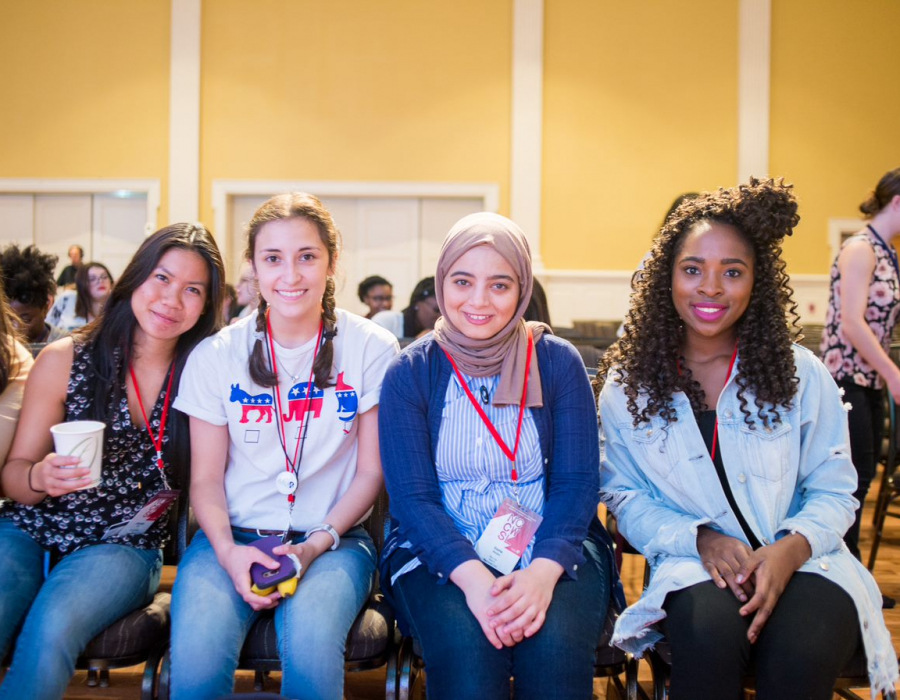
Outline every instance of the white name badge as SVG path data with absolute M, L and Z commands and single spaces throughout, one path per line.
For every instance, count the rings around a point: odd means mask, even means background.
M 129 520 L 119 524 L 111 526 L 100 539 L 104 540 L 114 537 L 119 537 L 146 533 L 154 523 L 164 515 L 179 496 L 181 490 L 164 490 L 159 492 Z
M 531 542 L 542 521 L 542 516 L 518 504 L 510 498 L 506 498 L 503 502 L 475 545 L 476 552 L 482 561 L 505 575 L 510 573 L 518 563 L 527 547 Z
M 297 487 L 297 478 L 293 473 L 286 471 L 282 471 L 276 478 L 276 487 L 279 492 L 285 495 L 290 495 L 294 493 Z

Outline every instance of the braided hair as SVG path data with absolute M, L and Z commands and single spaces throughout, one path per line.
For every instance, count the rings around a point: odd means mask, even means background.
M 329 268 L 333 269 L 339 254 L 341 237 L 331 215 L 319 199 L 313 195 L 305 193 L 288 193 L 274 196 L 261 205 L 252 218 L 248 226 L 248 245 L 244 256 L 252 263 L 254 258 L 256 238 L 265 224 L 275 221 L 296 218 L 303 218 L 315 225 L 321 240 L 328 253 Z M 333 339 L 337 335 L 335 306 L 335 280 L 330 274 L 326 281 L 325 290 L 322 301 L 323 343 L 317 354 L 313 368 L 315 387 L 322 389 L 333 385 L 331 378 L 334 352 Z M 267 301 L 260 295 L 256 321 L 257 339 L 254 344 L 250 359 L 249 372 L 252 379 L 259 386 L 276 387 L 277 379 L 269 364 L 265 344 Z
M 668 423 L 678 419 L 672 405 L 673 393 L 685 392 L 695 412 L 705 408 L 703 389 L 693 377 L 681 353 L 686 332 L 672 300 L 671 281 L 674 266 L 686 234 L 701 222 L 712 222 L 733 226 L 754 252 L 754 282 L 749 305 L 737 324 L 738 344 L 741 360 L 737 377 L 738 396 L 745 423 L 753 425 L 749 404 L 752 397 L 756 413 L 766 426 L 780 420 L 777 407 L 789 408 L 798 388 L 791 344 L 800 329 L 792 290 L 781 254 L 781 243 L 799 222 L 792 186 L 781 181 L 752 179 L 747 184 L 702 194 L 681 204 L 666 220 L 636 285 L 624 326 L 624 335 L 611 346 L 601 361 L 594 385 L 598 397 L 611 368 L 613 379 L 622 383 L 635 426 L 657 414 Z M 643 408 L 638 406 L 641 394 L 647 398 Z

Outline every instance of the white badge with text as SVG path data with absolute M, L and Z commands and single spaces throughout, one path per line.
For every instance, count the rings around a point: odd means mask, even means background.
M 475 545 L 476 552 L 482 561 L 505 575 L 510 573 L 515 567 L 533 538 L 542 521 L 542 516 L 518 504 L 510 498 L 506 498 L 503 502 Z
M 180 490 L 164 490 L 159 492 L 148 501 L 131 519 L 108 528 L 101 539 L 106 540 L 112 538 L 146 533 L 155 522 L 165 514 L 180 494 Z

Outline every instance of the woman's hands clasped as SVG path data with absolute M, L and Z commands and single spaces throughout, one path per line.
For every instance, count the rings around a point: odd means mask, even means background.
M 771 544 L 754 551 L 744 542 L 706 527 L 700 527 L 698 531 L 697 546 L 701 561 L 715 583 L 721 588 L 729 587 L 737 598 L 744 604 L 739 611 L 742 616 L 754 615 L 747 634 L 750 643 L 755 643 L 763 627 L 773 612 L 778 601 L 793 575 L 811 557 L 811 548 L 806 538 L 798 534 L 791 534 Z
M 496 648 L 510 647 L 537 633 L 544 623 L 556 584 L 563 572 L 562 566 L 549 559 L 537 558 L 527 567 L 497 579 L 479 560 L 471 560 L 459 565 L 450 578 L 465 594 L 468 607 L 479 623 L 488 641 Z
M 89 468 L 76 466 L 81 462 L 80 457 L 60 455 L 51 452 L 44 459 L 30 467 L 30 485 L 33 490 L 45 492 L 52 497 L 58 497 L 79 490 L 91 481 Z

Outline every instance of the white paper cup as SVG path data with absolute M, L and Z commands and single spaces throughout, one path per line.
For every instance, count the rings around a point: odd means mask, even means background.
M 97 421 L 85 421 L 63 422 L 51 427 L 56 453 L 60 455 L 81 457 L 81 461 L 77 467 L 90 467 L 90 481 L 78 490 L 93 488 L 100 484 L 102 463 L 104 423 Z

